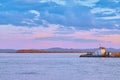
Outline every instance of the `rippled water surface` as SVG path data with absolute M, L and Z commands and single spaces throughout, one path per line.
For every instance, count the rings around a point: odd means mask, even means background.
M 24 54 L 20 53 L 14 54 L 13 53 L 9 54 L 5 53 L 1 53 L 0 56 L 0 80 L 120 80 L 120 58 L 79 58 L 79 56 L 80 54 L 43 54 Z

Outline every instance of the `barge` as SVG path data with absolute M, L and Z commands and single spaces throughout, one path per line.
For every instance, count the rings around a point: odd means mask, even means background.
M 105 47 L 99 47 L 97 51 L 96 49 L 96 51 L 92 53 L 88 53 L 80 55 L 80 57 L 120 57 L 120 54 L 118 55 L 119 52 L 117 52 L 117 56 L 115 52 L 114 53 L 108 52 L 106 51 Z

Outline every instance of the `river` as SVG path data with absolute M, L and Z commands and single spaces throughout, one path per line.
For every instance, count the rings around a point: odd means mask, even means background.
M 32 53 L 34 54 L 28 53 L 29 54 L 19 53 L 0 53 L 0 80 L 120 80 L 120 58 L 82 58 L 78 57 L 81 55 L 78 53 L 67 53 L 63 54 L 57 53 L 51 54 L 53 53 L 41 54 L 43 53 L 39 54 Z

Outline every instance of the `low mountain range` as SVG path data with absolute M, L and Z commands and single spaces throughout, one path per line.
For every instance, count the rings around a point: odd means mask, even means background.
M 94 52 L 99 48 L 89 49 L 77 49 L 69 48 L 71 49 L 63 48 L 50 48 L 48 49 L 21 49 L 17 50 L 11 49 L 0 49 L 0 53 L 83 53 L 90 52 Z M 111 48 L 107 48 L 105 49 L 109 52 L 120 52 L 120 49 Z

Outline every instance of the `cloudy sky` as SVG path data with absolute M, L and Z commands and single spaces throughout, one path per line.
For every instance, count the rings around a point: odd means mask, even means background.
M 101 45 L 107 47 L 120 48 L 120 0 L 0 0 L 0 48 L 11 48 L 15 49 L 26 48 L 37 48 L 37 49 L 54 47 L 71 48 L 95 48 L 100 46 L 98 45 Z

